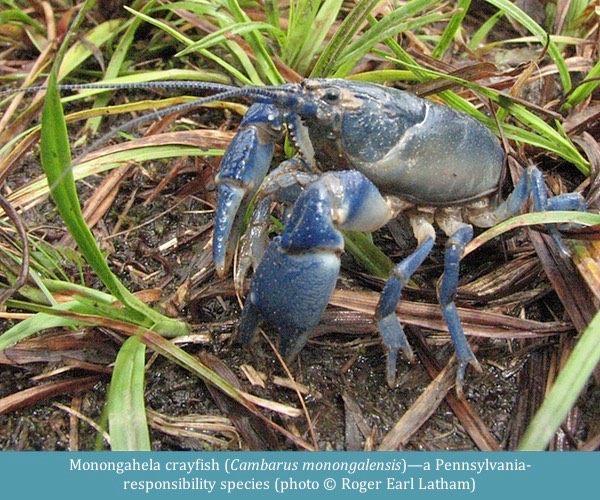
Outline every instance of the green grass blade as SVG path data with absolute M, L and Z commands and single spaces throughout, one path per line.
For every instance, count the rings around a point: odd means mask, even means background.
M 557 123 L 557 130 L 543 120 L 520 104 L 518 104 L 502 95 L 498 95 L 498 98 L 490 98 L 505 109 L 514 117 L 549 142 L 547 149 L 555 152 L 562 157 L 572 163 L 585 175 L 590 175 L 590 167 L 589 163 L 579 152 L 572 143 L 569 138 L 562 133 L 562 128 Z
M 145 355 L 146 346 L 134 337 L 129 337 L 120 348 L 114 367 L 107 402 L 107 412 L 112 451 L 151 451 L 148 425 L 145 412 L 144 391 Z
M 466 255 L 476 248 L 508 231 L 521 227 L 536 225 L 555 224 L 577 224 L 588 227 L 598 225 L 600 225 L 600 215 L 595 213 L 587 212 L 557 211 L 548 211 L 544 212 L 535 212 L 519 215 L 502 222 L 484 232 L 472 240 L 465 249 L 464 255 Z
M 365 81 L 373 83 L 383 83 L 391 81 L 411 81 L 416 79 L 414 71 L 390 69 L 388 70 L 376 70 L 353 74 L 348 76 L 349 80 Z
M 568 111 L 572 110 L 576 106 L 588 97 L 593 92 L 597 89 L 600 84 L 600 59 L 590 71 L 582 82 L 578 84 L 568 96 L 563 105 L 563 110 Z
M 265 0 L 264 5 L 265 13 L 267 21 L 273 26 L 279 29 L 281 28 L 280 21 L 280 15 L 279 0 Z
M 248 43 L 252 49 L 253 53 L 260 68 L 270 84 L 277 85 L 285 82 L 285 80 L 280 74 L 276 66 L 267 49 L 267 43 L 261 33 L 255 30 L 245 34 L 244 38 Z M 235 20 L 239 22 L 252 22 L 248 16 L 240 6 L 237 0 L 228 0 L 227 5 Z
M 164 31 L 176 40 L 183 44 L 187 47 L 193 44 L 193 40 L 185 36 L 178 31 L 167 24 L 143 13 L 134 10 L 124 5 L 124 9 L 128 11 L 134 15 Z M 213 61 L 222 67 L 235 78 L 242 82 L 244 84 L 259 84 L 260 82 L 255 81 L 242 73 L 237 68 L 230 64 L 224 59 L 214 54 L 207 50 L 199 50 L 199 53 L 205 57 Z M 239 55 L 243 55 L 241 52 Z
M 48 329 L 62 327 L 82 327 L 90 324 L 74 317 L 69 313 L 91 316 L 101 317 L 107 321 L 119 322 L 124 324 L 131 323 L 130 312 L 116 305 L 116 299 L 109 294 L 83 286 L 55 279 L 41 279 L 41 286 L 47 289 L 47 293 L 55 293 L 72 296 L 73 300 L 59 304 L 52 298 L 50 307 L 41 302 L 28 302 L 11 299 L 6 304 L 13 308 L 34 312 L 34 315 L 21 321 L 0 335 L 0 351 L 29 337 Z
M 576 401 L 593 372 L 600 362 L 600 311 L 595 316 L 581 336 L 564 366 L 558 375 L 553 386 L 531 422 L 518 447 L 519 450 L 529 450 L 540 451 L 544 450 Z
M 44 279 L 43 282 L 44 286 L 51 292 L 66 295 L 72 295 L 77 301 L 80 298 L 85 299 L 97 306 L 114 304 L 116 300 L 113 296 L 107 293 L 81 285 L 61 280 L 53 279 Z
M 110 270 L 97 244 L 82 215 L 73 175 L 68 135 L 54 70 L 50 76 L 47 94 L 42 115 L 41 148 L 41 159 L 43 168 L 48 180 L 51 194 L 66 225 L 87 261 L 111 293 L 127 307 L 138 318 L 144 318 L 144 324 L 158 328 L 163 334 L 178 335 L 187 333 L 188 327 L 180 322 L 166 318 L 147 306 L 128 291 Z
M 323 51 L 316 63 L 311 73 L 310 77 L 325 77 L 330 76 L 338 58 L 342 51 L 346 48 L 369 14 L 382 0 L 360 0 L 344 19 L 340 26 L 332 38 Z
M 31 26 L 39 33 L 46 36 L 46 29 L 34 19 L 21 10 L 19 9 L 11 9 L 0 12 L 0 25 L 5 24 L 9 24 L 13 22 L 19 23 Z
M 124 25 L 125 29 L 124 35 L 120 38 L 104 74 L 104 79 L 117 78 L 123 68 L 127 54 L 134 41 L 134 37 L 137 30 L 141 23 L 141 19 L 133 17 Z M 93 135 L 98 131 L 103 117 L 99 116 L 88 120 L 85 127 Z M 106 106 L 110 99 L 112 93 L 103 93 L 94 102 L 93 107 L 98 108 Z M 152 1 L 145 6 L 148 8 L 154 3 Z
M 479 46 L 488 36 L 491 31 L 501 18 L 505 15 L 503 11 L 500 10 L 486 20 L 481 26 L 471 37 L 469 44 L 469 48 L 476 51 Z
M 76 69 L 81 67 L 82 63 L 94 53 L 90 49 L 90 44 L 99 47 L 114 37 L 123 22 L 122 20 L 110 20 L 99 25 L 85 34 L 85 41 L 78 41 L 66 51 L 65 55 L 58 74 L 58 80 L 61 81 L 66 76 Z
M 292 6 L 298 4 L 298 9 L 290 10 L 290 14 L 286 49 L 282 57 L 289 65 L 301 74 L 306 74 L 315 56 L 328 34 L 331 27 L 339 15 L 343 0 L 327 0 L 314 3 L 306 0 L 298 0 L 289 4 Z
M 4 332 L 0 337 L 0 352 L 11 346 L 44 330 L 53 328 L 66 327 L 74 327 L 79 325 L 79 322 L 71 318 L 43 313 L 38 313 L 30 317 L 21 321 L 14 326 Z M 69 307 L 64 304 L 56 307 L 61 308 Z
M 548 33 L 540 26 L 527 14 L 512 2 L 508 0 L 485 0 L 489 3 L 495 6 L 500 10 L 504 11 L 506 15 L 512 18 L 538 38 L 539 42 L 542 46 L 547 46 L 549 55 L 556 64 L 563 87 L 564 91 L 567 92 L 571 90 L 572 84 L 570 74 L 566 63 L 560 51 L 557 46 L 549 37 Z
M 372 25 L 370 29 L 354 42 L 349 45 L 339 56 L 334 67 L 335 71 L 334 76 L 340 78 L 349 74 L 365 55 L 373 49 L 377 44 L 395 36 L 400 33 L 406 31 L 411 31 L 423 26 L 441 21 L 447 17 L 447 14 L 434 12 L 429 14 L 419 15 L 401 8 L 394 12 L 388 15 L 382 20 Z M 429 0 L 423 0 L 418 4 L 426 7 L 433 1 Z M 405 17 L 413 15 L 417 17 L 407 19 Z
M 346 251 L 364 267 L 372 275 L 386 280 L 394 266 L 394 264 L 373 242 L 369 236 L 363 233 L 354 231 L 344 231 L 344 239 Z
M 456 34 L 460 29 L 465 16 L 471 4 L 471 0 L 459 0 L 457 6 L 457 10 L 448 23 L 438 43 L 432 52 L 432 57 L 438 59 L 442 59 L 442 58 L 450 46 Z
M 267 23 L 258 21 L 255 22 L 249 21 L 247 22 L 234 23 L 230 25 L 212 33 L 193 43 L 177 54 L 179 56 L 186 55 L 192 52 L 210 48 L 227 42 L 232 35 L 242 35 L 247 33 L 264 31 L 269 33 L 277 39 L 283 38 L 284 33 Z
M 385 44 L 390 48 L 395 55 L 397 59 L 390 59 L 395 61 L 403 67 L 409 68 L 412 75 L 411 80 L 416 80 L 420 82 L 430 81 L 431 77 L 428 73 L 421 71 L 421 67 L 413 57 L 397 42 L 391 38 L 385 39 Z M 373 49 L 373 53 L 385 58 L 389 58 L 389 54 L 385 54 L 377 49 Z
M 309 28 L 313 23 L 322 0 L 313 1 L 295 0 L 289 0 L 288 27 L 286 41 L 282 55 L 283 60 L 293 67 L 296 65 L 310 32 Z

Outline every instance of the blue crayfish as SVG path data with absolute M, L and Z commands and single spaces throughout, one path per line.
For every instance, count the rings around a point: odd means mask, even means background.
M 242 276 L 252 261 L 256 267 L 240 322 L 240 340 L 245 344 L 251 343 L 262 320 L 276 328 L 280 336 L 279 350 L 287 359 L 293 358 L 306 344 L 309 334 L 317 326 L 335 288 L 344 246 L 341 230 L 375 231 L 402 212 L 407 215 L 418 243 L 417 249 L 394 267 L 381 295 L 374 317 L 387 350 L 387 381 L 394 385 L 398 350 L 412 358 L 411 349 L 395 312 L 404 285 L 430 252 L 435 242 L 434 222 L 447 236 L 444 271 L 437 295 L 458 359 L 457 388 L 460 392 L 467 365 L 479 366 L 465 337 L 455 303 L 460 261 L 465 245 L 473 238 L 473 226 L 487 228 L 518 213 L 531 195 L 534 210 L 587 210 L 583 197 L 576 192 L 548 199 L 541 171 L 530 166 L 505 202 L 498 203 L 497 195 L 503 169 L 504 153 L 497 140 L 485 126 L 467 115 L 402 91 L 373 84 L 330 79 L 311 79 L 300 84 L 249 90 L 254 101 L 223 159 L 217 179 L 218 205 L 213 252 L 218 273 L 226 274 L 238 239 L 241 219 L 250 200 L 258 193 L 258 201 L 240 259 Z M 281 137 L 284 122 L 300 154 L 267 174 L 272 160 L 274 142 Z M 285 229 L 266 246 L 264 239 L 271 202 L 286 203 L 293 207 L 285 222 Z M 560 249 L 566 250 L 556 227 L 548 228 Z
M 460 392 L 467 365 L 480 367 L 465 337 L 455 303 L 460 261 L 466 244 L 473 238 L 473 226 L 488 228 L 516 214 L 530 197 L 534 211 L 587 209 L 584 198 L 573 192 L 548 199 L 541 171 L 529 166 L 505 202 L 497 199 L 505 154 L 490 130 L 470 116 L 403 91 L 369 83 L 331 79 L 307 79 L 300 84 L 260 87 L 238 87 L 206 82 L 157 82 L 129 85 L 65 85 L 63 89 L 104 88 L 176 88 L 212 91 L 216 93 L 176 108 L 195 107 L 211 101 L 245 97 L 253 102 L 226 152 L 217 175 L 218 201 L 213 244 L 215 267 L 221 277 L 229 271 L 241 234 L 243 219 L 252 199 L 257 199 L 253 215 L 243 240 L 236 282 L 240 287 L 250 266 L 256 268 L 238 327 L 241 343 L 251 344 L 262 321 L 278 330 L 280 337 L 279 350 L 288 360 L 297 355 L 320 320 L 336 286 L 344 244 L 341 230 L 375 231 L 402 212 L 408 217 L 418 244 L 416 250 L 393 268 L 376 308 L 375 318 L 387 352 L 387 382 L 394 385 L 398 350 L 410 358 L 413 353 L 395 312 L 403 287 L 432 250 L 436 238 L 434 223 L 447 235 L 443 277 L 438 288 L 438 298 L 458 359 L 457 388 Z M 275 146 L 287 130 L 299 154 L 270 171 Z M 268 242 L 269 219 L 273 202 L 289 207 L 282 233 Z M 567 251 L 555 226 L 547 228 L 560 249 Z

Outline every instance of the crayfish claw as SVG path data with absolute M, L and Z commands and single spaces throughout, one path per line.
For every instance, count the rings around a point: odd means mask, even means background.
M 231 262 L 235 245 L 230 244 L 232 239 L 236 239 L 239 235 L 243 214 L 243 210 L 247 204 L 245 200 L 246 196 L 246 191 L 242 188 L 226 184 L 219 185 L 219 193 L 215 226 L 213 237 L 213 257 L 217 274 L 222 278 L 227 272 Z
M 218 187 L 218 199 L 213 242 L 213 253 L 216 269 L 219 276 L 224 276 L 229 269 L 235 248 L 239 239 L 245 213 L 253 196 L 255 195 L 268 171 L 273 155 L 275 142 L 281 134 L 284 119 L 276 106 L 257 103 L 250 107 L 240 125 L 240 129 L 231 142 L 224 155 L 215 181 Z

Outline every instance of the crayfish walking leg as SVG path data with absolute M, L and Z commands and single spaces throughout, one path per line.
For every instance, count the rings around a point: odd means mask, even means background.
M 400 348 L 408 359 L 413 359 L 413 354 L 395 310 L 400 299 L 402 290 L 412 275 L 419 267 L 430 253 L 435 241 L 435 231 L 431 223 L 423 215 L 418 214 L 410 217 L 410 221 L 413 228 L 413 232 L 418 240 L 418 248 L 410 255 L 397 265 L 393 269 L 381 295 L 376 310 L 375 316 L 382 338 L 387 349 L 387 363 L 386 378 L 389 386 L 393 387 L 395 383 L 397 354 Z
M 465 372 L 468 364 L 472 364 L 476 369 L 481 370 L 480 366 L 471 349 L 465 336 L 455 302 L 455 298 L 458 284 L 460 263 L 465 247 L 473 236 L 473 227 L 463 222 L 447 241 L 444 262 L 444 272 L 438 292 L 438 300 L 452 340 L 454 345 L 458 366 L 456 380 L 456 393 L 461 396 Z

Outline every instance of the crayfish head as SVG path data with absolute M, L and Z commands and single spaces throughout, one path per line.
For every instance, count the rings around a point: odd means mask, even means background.
M 317 101 L 321 110 L 331 109 L 331 111 L 336 110 L 339 112 L 345 111 L 352 111 L 360 109 L 365 104 L 356 91 L 356 83 L 344 80 L 336 79 L 307 79 L 302 82 L 302 88 L 305 99 Z
M 305 103 L 311 103 L 304 111 L 300 106 L 293 111 L 301 117 L 311 139 L 318 162 L 327 169 L 361 168 L 364 163 L 371 165 L 387 155 L 401 140 L 406 130 L 420 123 L 424 118 L 425 111 L 423 101 L 406 93 L 385 87 L 364 82 L 333 79 L 309 79 L 302 83 L 299 98 Z

